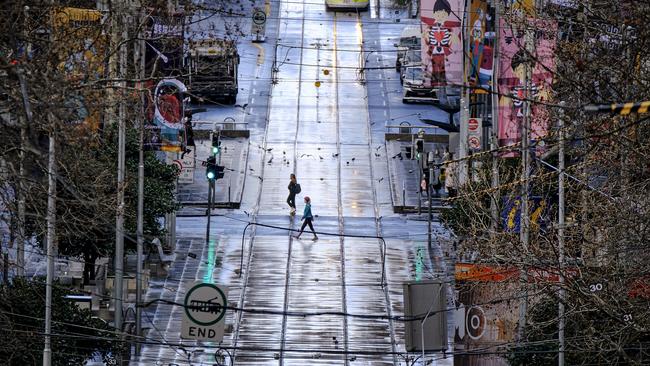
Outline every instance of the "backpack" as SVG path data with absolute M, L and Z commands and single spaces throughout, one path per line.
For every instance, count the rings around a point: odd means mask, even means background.
M 301 188 L 300 184 L 296 183 L 294 188 L 294 192 L 295 194 L 299 194 L 301 192 Z

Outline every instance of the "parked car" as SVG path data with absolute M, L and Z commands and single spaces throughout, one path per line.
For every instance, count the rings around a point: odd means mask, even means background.
M 422 70 L 421 66 L 412 66 L 405 68 L 402 78 L 403 88 L 403 94 L 402 101 L 403 103 L 418 102 L 423 102 L 434 103 L 438 101 L 436 89 L 424 86 L 423 70 Z

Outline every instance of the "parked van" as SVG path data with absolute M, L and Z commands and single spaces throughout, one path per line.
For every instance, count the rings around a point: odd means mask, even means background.
M 402 30 L 399 41 L 399 43 L 395 43 L 394 46 L 397 47 L 397 57 L 395 66 L 398 73 L 401 69 L 402 60 L 408 50 L 421 50 L 421 33 L 420 26 L 408 26 Z
M 420 50 L 408 50 L 405 54 L 401 61 L 400 78 L 400 82 L 403 82 L 404 73 L 406 68 L 413 67 L 422 67 L 422 63 L 421 52 Z

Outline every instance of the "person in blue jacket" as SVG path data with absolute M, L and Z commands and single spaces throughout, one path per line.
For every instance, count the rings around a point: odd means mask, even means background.
M 313 224 L 313 216 L 311 210 L 311 202 L 310 197 L 306 196 L 304 198 L 305 205 L 302 218 L 303 223 L 301 227 L 300 231 L 296 238 L 300 238 L 300 237 L 304 230 L 307 225 L 308 225 L 314 235 L 313 241 L 318 239 L 318 238 L 314 229 Z

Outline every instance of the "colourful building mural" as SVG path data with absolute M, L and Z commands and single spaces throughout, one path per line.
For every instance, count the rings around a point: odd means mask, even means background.
M 554 55 L 556 39 L 557 26 L 555 22 L 527 18 L 524 25 L 511 24 L 505 19 L 501 19 L 499 26 L 500 38 L 500 50 L 498 83 L 499 91 L 498 137 L 500 146 L 517 146 L 521 141 L 521 130 L 525 114 L 530 118 L 531 131 L 530 136 L 531 143 L 540 150 L 543 144 L 538 144 L 547 134 L 549 119 L 545 103 L 550 101 L 555 64 Z M 520 154 L 515 148 L 514 150 L 503 154 L 504 157 L 514 157 Z M 526 86 L 526 71 L 529 67 L 532 71 L 532 78 Z M 525 27 L 535 29 L 526 38 Z M 526 111 L 525 104 L 526 99 L 531 101 L 530 108 Z M 533 44 L 527 45 L 531 52 L 530 56 L 527 51 L 526 39 Z
M 462 24 L 462 19 L 464 12 L 464 0 L 421 0 L 422 40 L 422 58 L 425 80 L 425 85 L 435 87 L 462 84 L 463 72 L 463 44 L 461 36 Z

